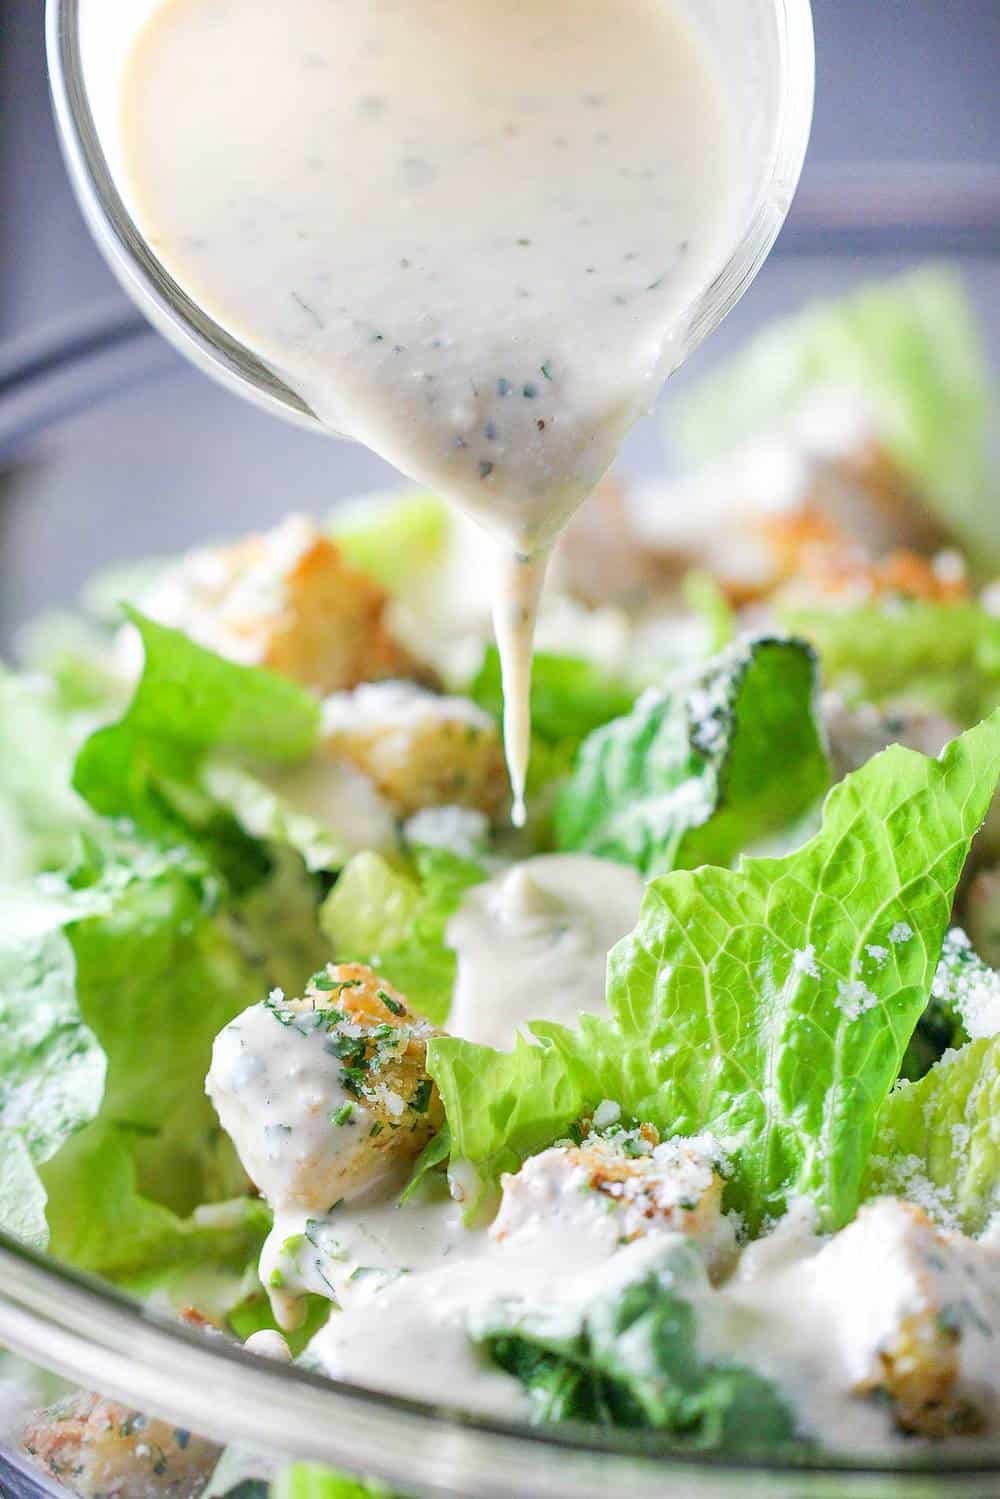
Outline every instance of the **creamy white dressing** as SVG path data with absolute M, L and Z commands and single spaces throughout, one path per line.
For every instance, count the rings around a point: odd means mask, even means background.
M 343 1064 L 320 1012 L 272 1001 L 239 1015 L 217 1038 L 207 1088 L 248 1172 L 276 1210 L 259 1269 L 281 1328 L 300 1322 L 305 1292 L 324 1296 L 336 1307 L 308 1354 L 326 1372 L 358 1383 L 477 1410 L 523 1416 L 529 1401 L 517 1381 L 490 1364 L 475 1340 L 500 1305 L 544 1319 L 546 1327 L 571 1329 L 591 1302 L 649 1270 L 679 1233 L 697 1248 L 706 1269 L 681 1290 L 695 1310 L 699 1353 L 703 1360 L 741 1363 L 766 1377 L 785 1398 L 801 1435 L 842 1451 L 873 1452 L 903 1445 L 889 1375 L 942 1389 L 947 1409 L 974 1409 L 992 1431 L 1000 1409 L 1000 1248 L 992 1239 L 979 1242 L 934 1228 L 919 1211 L 890 1198 L 865 1206 L 852 1224 L 828 1241 L 816 1236 L 809 1211 L 795 1207 L 771 1236 L 736 1254 L 734 1222 L 722 1211 L 718 1148 L 708 1136 L 657 1143 L 635 1132 L 615 1133 L 617 1105 L 603 1103 L 594 1116 L 604 1136 L 543 1151 L 503 1181 L 503 1202 L 490 1228 L 465 1222 L 461 1171 L 452 1171 L 452 1199 L 437 1179 L 403 1204 L 399 1202 L 410 1161 L 372 1150 L 372 1107 L 344 1089 Z M 283 1356 L 273 1337 L 254 1345 L 264 1357 Z M 532 910 L 541 897 L 531 886 L 519 894 Z
M 158 257 L 190 297 L 276 371 L 330 429 L 355 437 L 477 516 L 517 560 L 502 569 L 496 614 L 509 699 L 508 744 L 517 815 L 523 794 L 532 624 L 549 544 L 606 469 L 625 433 L 680 358 L 690 309 L 725 257 L 738 190 L 735 133 L 729 102 L 709 47 L 678 0 L 425 0 L 418 8 L 392 0 L 163 0 L 139 32 L 122 77 L 119 114 L 121 184 L 130 209 Z
M 636 925 L 644 883 L 634 869 L 585 855 L 545 855 L 523 861 L 468 891 L 447 927 L 447 941 L 456 953 L 458 965 L 448 1031 L 478 1043 L 509 1049 L 531 1020 L 552 1020 L 572 1024 L 580 1013 L 605 1013 L 607 952 Z

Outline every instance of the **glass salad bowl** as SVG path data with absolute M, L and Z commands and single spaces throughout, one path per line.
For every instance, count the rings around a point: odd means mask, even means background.
M 736 1493 L 770 1499 L 837 1499 L 1000 1494 L 1000 1451 L 989 1448 L 921 1448 L 879 1466 L 821 1457 L 750 1461 L 680 1455 L 652 1435 L 517 1426 L 357 1388 L 269 1363 L 219 1339 L 207 1339 L 7 1238 L 0 1238 L 0 1343 L 35 1369 L 120 1401 L 176 1428 L 258 1455 L 261 1473 L 292 1462 L 321 1464 L 378 1479 L 400 1493 L 496 1499 L 548 1495 L 577 1499 L 618 1491 L 642 1499 L 719 1499 Z M 12 654 L 19 629 L 32 615 L 72 599 L 89 575 L 102 566 L 184 548 L 208 537 L 272 522 L 293 507 L 323 512 L 343 497 L 388 486 L 392 471 L 359 448 L 272 421 L 221 387 L 211 386 L 117 303 L 43 346 L 16 351 L 0 369 L 0 653 Z M 887 178 L 820 179 L 802 199 L 781 247 L 762 272 L 756 289 L 678 381 L 692 379 L 775 315 L 942 254 L 955 260 L 979 313 L 987 344 L 1000 365 L 1000 217 L 993 183 L 915 173 Z M 0 1492 L 14 1499 L 67 1494 L 15 1450 L 9 1386 L 0 1383 Z M 621 461 L 625 480 L 653 478 L 665 465 L 659 426 L 653 420 L 636 430 Z

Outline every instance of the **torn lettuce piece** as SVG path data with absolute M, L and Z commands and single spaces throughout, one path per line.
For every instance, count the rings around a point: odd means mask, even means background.
M 543 1422 L 582 1421 L 613 1427 L 650 1428 L 670 1433 L 679 1447 L 700 1451 L 752 1451 L 795 1439 L 795 1423 L 791 1411 L 772 1384 L 750 1368 L 727 1360 L 706 1358 L 700 1351 L 698 1333 L 699 1305 L 712 1295 L 700 1255 L 690 1243 L 676 1240 L 665 1247 L 653 1264 L 641 1259 L 634 1279 L 599 1291 L 585 1307 L 539 1307 L 508 1301 L 491 1308 L 473 1327 L 473 1334 L 496 1363 L 521 1381 L 531 1398 L 536 1419 Z
M 834 390 L 862 402 L 886 447 L 948 528 L 956 533 L 983 567 L 1000 563 L 1000 514 L 993 475 L 990 431 L 996 397 L 976 321 L 958 277 L 937 267 L 862 288 L 840 301 L 816 303 L 798 315 L 771 325 L 734 359 L 711 374 L 671 407 L 671 433 L 693 467 L 782 426 L 811 394 Z
M 825 681 L 849 700 L 876 701 L 896 700 L 950 716 L 961 724 L 971 724 L 1000 704 L 1000 619 L 975 602 L 935 603 L 915 600 L 884 605 L 869 603 L 847 607 L 827 606 L 781 608 L 778 613 L 783 627 L 811 641 L 819 653 Z
M 48 1249 L 52 1254 L 82 1270 L 99 1274 L 144 1299 L 157 1292 L 178 1304 L 196 1299 L 183 1293 L 198 1276 L 198 1308 L 221 1315 L 244 1297 L 247 1276 L 257 1262 L 271 1225 L 271 1212 L 261 1200 L 247 1196 L 194 1206 L 188 1215 L 178 1213 L 140 1191 L 129 1129 L 101 1121 L 76 1136 L 61 1153 L 41 1169 L 40 1177 L 47 1195 Z
M 559 796 L 555 819 L 557 847 L 630 863 L 648 875 L 710 862 L 725 865 L 750 844 L 797 821 L 829 785 L 829 769 L 815 705 L 817 681 L 815 657 L 808 645 L 792 640 L 761 638 L 737 643 L 699 670 L 643 695 L 631 713 L 600 728 L 583 743 L 572 778 Z
M 50 683 L 10 673 L 0 665 L 0 883 L 7 884 L 73 863 L 79 832 L 96 824 L 91 811 L 70 786 L 73 758 L 92 725 L 86 717 L 65 711 Z
M 450 1008 L 457 967 L 455 954 L 445 941 L 445 929 L 465 890 L 487 878 L 483 867 L 440 848 L 416 848 L 410 870 L 397 867 L 375 853 L 360 853 L 346 867 L 323 905 L 319 923 L 332 944 L 335 962 L 364 962 L 401 991 L 416 1011 L 437 1025 L 445 1023 Z
M 372 495 L 354 503 L 338 506 L 330 517 L 329 530 L 347 562 L 376 580 L 391 594 L 412 583 L 415 577 L 445 560 L 451 529 L 451 520 L 446 503 L 430 492 L 414 491 L 382 496 Z
M 235 760 L 292 763 L 305 759 L 319 742 L 320 704 L 299 686 L 267 670 L 234 664 L 190 640 L 182 633 L 129 610 L 129 616 L 141 635 L 145 658 L 143 672 L 130 706 L 119 721 L 92 734 L 78 754 L 73 779 L 75 788 L 95 810 L 109 817 L 129 816 L 142 826 L 156 830 L 171 827 L 176 819 L 167 794 L 175 788 L 195 787 L 200 767 L 209 755 Z
M 929 997 L 956 887 L 973 837 L 984 819 L 1000 774 L 1000 712 L 952 742 L 936 761 L 896 745 L 880 754 L 829 792 L 819 834 L 783 859 L 745 859 L 735 871 L 709 867 L 661 876 L 649 885 L 637 927 L 609 955 L 608 1019 L 583 1015 L 576 1029 L 548 1022 L 531 1025 L 538 1045 L 520 1039 L 509 1055 L 451 1037 L 431 1039 L 427 1064 L 444 1101 L 454 1161 L 467 1163 L 483 1188 L 561 1135 L 605 1098 L 669 1136 L 711 1131 L 732 1163 L 726 1205 L 741 1212 L 751 1233 L 782 1213 L 792 1196 L 811 1196 L 824 1231 L 848 1223 L 856 1209 L 879 1113 L 897 1076 L 905 1048 Z
M 0 895 L 0 923 L 4 931 L 0 961 L 0 1012 L 8 1018 L 0 1058 L 0 1126 L 5 1131 L 4 1178 L 31 1165 L 34 1200 L 46 1195 L 45 1230 L 52 1252 L 83 1268 L 113 1275 L 139 1273 L 149 1255 L 172 1264 L 205 1239 L 204 1224 L 182 1225 L 205 1204 L 239 1196 L 249 1185 L 203 1091 L 215 1033 L 261 992 L 263 962 L 243 933 L 239 942 L 214 908 L 217 882 L 191 854 L 109 836 L 67 883 L 50 877 L 33 887 Z M 1 1200 L 0 1223 L 16 1233 L 18 1204 Z M 189 1257 L 208 1259 L 200 1248 Z
M 926 1208 L 942 1224 L 973 1234 L 981 1232 L 1000 1208 L 1000 1041 L 995 1037 L 973 1041 L 957 1050 L 947 1051 L 919 1082 L 900 1082 L 886 1101 L 880 1117 L 866 1183 L 866 1196 L 897 1194 Z

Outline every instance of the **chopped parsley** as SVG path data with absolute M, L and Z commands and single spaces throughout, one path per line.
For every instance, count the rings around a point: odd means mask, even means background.
M 417 1085 L 411 1098 L 411 1108 L 417 1113 L 421 1114 L 426 1113 L 429 1105 L 433 1085 L 430 1078 L 423 1078 Z

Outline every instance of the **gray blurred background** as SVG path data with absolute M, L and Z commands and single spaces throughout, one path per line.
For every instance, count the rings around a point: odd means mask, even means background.
M 67 184 L 50 118 L 43 59 L 43 0 L 0 0 L 0 646 L 31 610 L 71 594 L 101 562 L 188 544 L 198 536 L 261 523 L 294 507 L 322 510 L 340 495 L 393 482 L 392 471 L 361 450 L 287 427 L 213 386 L 145 329 L 92 246 Z M 935 255 L 960 264 L 993 346 L 1000 356 L 1000 0 L 813 0 L 818 54 L 817 109 L 811 152 L 797 203 L 777 253 L 748 297 L 679 378 L 690 379 L 775 312 Z M 657 428 L 641 426 L 625 455 L 626 471 L 662 463 Z

